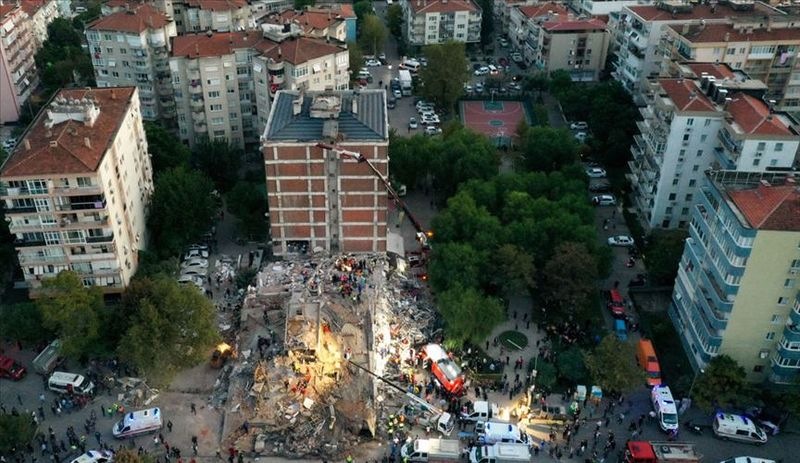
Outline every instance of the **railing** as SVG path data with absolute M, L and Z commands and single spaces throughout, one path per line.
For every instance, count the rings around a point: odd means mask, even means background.
M 14 206 L 10 207 L 7 207 L 5 210 L 6 213 L 14 214 L 19 213 L 29 213 L 36 212 L 37 210 L 35 206 Z
M 45 239 L 40 239 L 42 240 L 15 240 L 14 242 L 14 246 L 17 247 L 24 247 L 41 246 L 45 246 L 46 244 Z
M 87 236 L 86 239 L 86 243 L 104 243 L 113 241 L 114 237 L 113 233 L 109 235 L 97 236 Z

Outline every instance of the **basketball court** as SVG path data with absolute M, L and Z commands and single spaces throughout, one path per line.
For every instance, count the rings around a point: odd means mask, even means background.
M 510 146 L 513 137 L 520 122 L 525 121 L 531 125 L 531 119 L 528 114 L 523 103 L 519 101 L 490 101 L 461 101 L 461 108 L 462 119 L 465 126 L 492 139 L 499 146 Z

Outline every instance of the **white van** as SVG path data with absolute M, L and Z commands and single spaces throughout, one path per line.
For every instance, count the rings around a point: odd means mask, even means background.
M 531 462 L 531 456 L 530 449 L 527 444 L 503 443 L 499 443 L 491 446 L 476 446 L 471 449 L 469 455 L 469 459 L 471 463 L 514 463 Z
M 461 458 L 460 444 L 458 440 L 432 439 L 417 439 L 404 445 L 401 449 L 401 455 L 404 461 L 408 461 L 413 463 L 444 462 L 458 462 Z
M 716 436 L 725 440 L 732 440 L 759 445 L 765 444 L 768 438 L 766 433 L 754 423 L 752 419 L 739 415 L 724 413 L 717 413 L 714 419 L 712 426 L 713 431 Z
M 157 431 L 161 429 L 163 425 L 162 416 L 158 407 L 149 409 L 126 413 L 122 420 L 115 424 L 112 431 L 114 437 L 120 439 L 126 438 Z
M 60 394 L 67 394 L 90 395 L 94 392 L 94 384 L 82 375 L 72 373 L 55 371 L 50 377 L 48 381 L 48 388 L 53 391 Z
M 677 430 L 679 426 L 678 419 L 677 407 L 670 390 L 668 386 L 654 386 L 651 392 L 651 397 L 653 408 L 656 414 L 661 429 L 668 432 Z
M 415 74 L 420 70 L 421 64 L 418 60 L 408 59 L 401 63 L 399 68 L 404 69 L 409 71 L 413 74 Z
M 113 462 L 114 457 L 114 453 L 109 450 L 88 450 L 88 451 L 72 460 L 70 463 L 109 463 Z
M 476 431 L 478 434 L 478 442 L 482 445 L 492 445 L 498 443 L 516 443 L 529 444 L 528 434 L 524 433 L 514 424 L 499 422 L 479 422 L 476 426 Z

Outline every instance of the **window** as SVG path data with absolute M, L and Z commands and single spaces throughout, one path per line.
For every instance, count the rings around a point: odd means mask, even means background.
M 688 186 L 690 187 L 694 187 L 696 185 L 696 181 L 695 179 L 691 179 Z
M 766 145 L 766 143 L 764 142 L 759 142 L 756 149 L 759 151 L 763 151 L 765 149 Z
M 222 125 L 224 122 L 224 118 L 222 117 L 213 117 L 211 120 L 211 124 L 214 125 Z
M 208 97 L 211 98 L 219 98 L 220 96 L 220 91 L 209 91 L 208 93 Z
M 706 142 L 707 138 L 707 135 L 706 134 L 702 134 L 700 138 L 701 143 L 702 142 Z
M 686 202 L 691 202 L 693 199 L 693 194 L 686 194 L 685 199 Z
M 689 209 L 688 207 L 684 207 L 683 209 L 682 207 L 681 215 L 685 215 L 689 214 Z
M 694 172 L 698 172 L 699 170 L 699 165 L 693 165 L 692 171 Z
M 690 134 L 686 133 L 688 134 L 684 134 L 683 139 L 683 141 L 688 141 L 690 136 Z
M 760 165 L 760 161 L 762 160 L 758 159 L 754 159 L 752 165 L 754 166 L 758 166 Z
M 207 84 L 210 85 L 218 85 L 220 84 L 220 80 L 218 79 L 207 79 Z
M 775 144 L 774 151 L 777 152 L 781 152 L 783 149 L 784 144 L 781 142 L 779 142 Z
M 668 198 L 670 201 L 674 201 L 676 198 L 676 193 L 670 193 Z
M 688 126 L 692 126 L 694 121 L 694 118 L 688 118 L 687 121 L 686 125 Z
M 773 314 L 771 317 L 771 324 L 775 325 L 780 324 L 783 322 L 783 318 L 781 315 L 777 314 Z
M 211 104 L 210 107 L 210 111 L 214 112 L 218 111 L 222 111 L 223 107 L 221 104 Z
M 120 54 L 127 54 L 127 49 L 123 48 L 120 48 Z
M 800 269 L 800 259 L 794 259 L 791 264 L 791 268 L 794 270 Z M 800 249 L 800 244 L 798 246 Z
M 705 119 L 704 126 L 705 127 L 706 127 L 710 126 L 711 120 L 712 119 Z
M 771 167 L 775 167 L 777 165 L 778 161 L 777 159 L 771 159 L 770 161 L 770 165 Z
M 774 340 L 775 336 L 775 332 L 768 332 L 765 337 L 765 340 Z
M 677 178 L 675 179 L 674 179 L 672 184 L 673 186 L 677 186 L 679 182 L 679 179 Z
M 786 297 L 779 297 L 777 303 L 779 305 L 786 305 L 788 302 L 788 298 Z
M 667 207 L 665 211 L 665 214 L 672 214 L 673 212 L 673 207 Z
M 112 53 L 114 52 L 114 48 L 110 47 L 107 47 L 106 50 L 107 53 Z
M 294 69 L 292 73 L 295 78 L 305 77 L 308 73 L 308 69 L 306 66 L 302 66 Z
M 703 150 L 698 150 L 696 154 L 697 157 L 701 157 L 703 154 Z

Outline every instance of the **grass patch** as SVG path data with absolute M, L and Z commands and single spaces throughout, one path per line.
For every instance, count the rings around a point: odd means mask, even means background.
M 528 344 L 528 340 L 527 336 L 522 333 L 517 331 L 510 330 L 502 333 L 498 336 L 499 341 L 506 347 L 510 349 L 519 350 L 524 349 Z
M 652 312 L 639 310 L 641 328 L 648 338 L 653 340 L 653 344 L 660 364 L 664 381 L 678 398 L 688 392 L 694 375 L 693 371 L 683 349 L 679 336 L 666 312 Z

